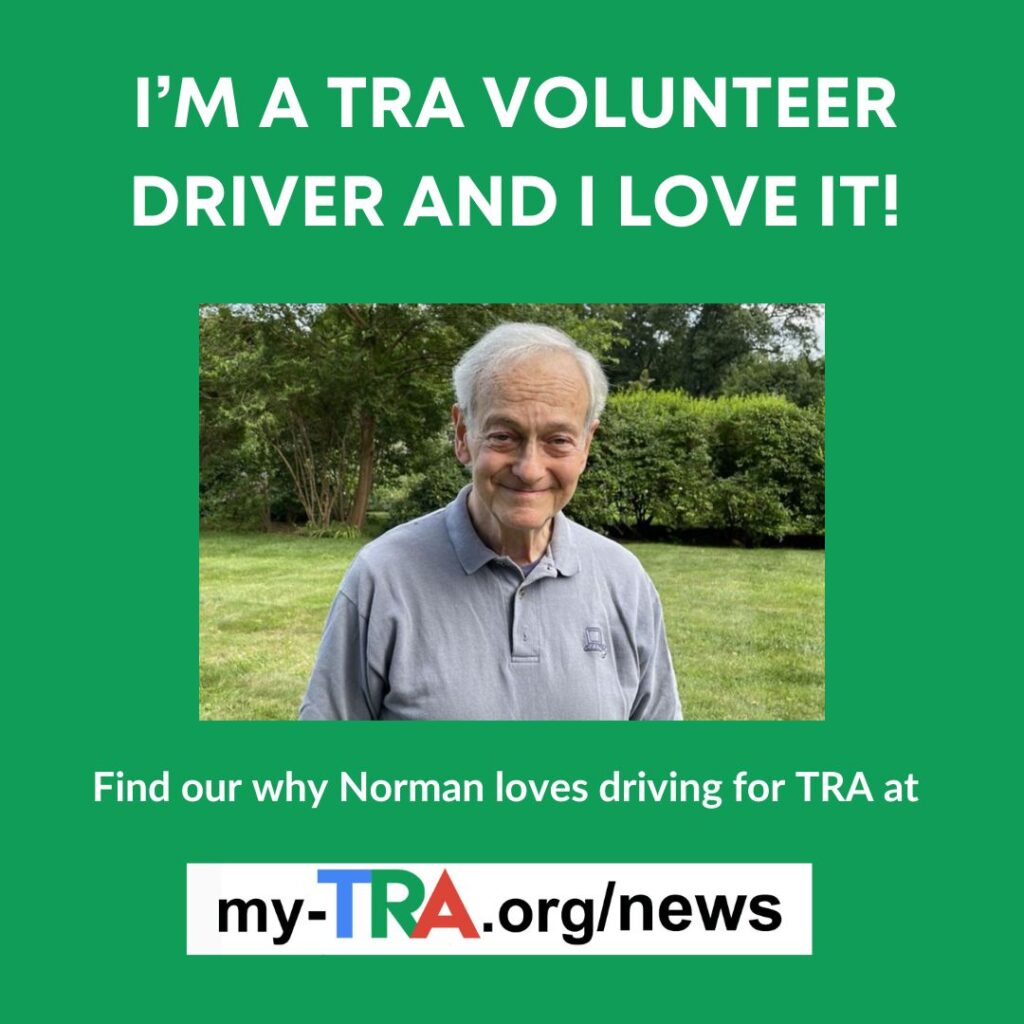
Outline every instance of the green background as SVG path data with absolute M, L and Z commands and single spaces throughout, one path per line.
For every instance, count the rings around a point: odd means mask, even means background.
M 968 22 L 895 15 L 881 6 L 724 9 L 636 4 L 599 16 L 528 3 L 506 8 L 253 7 L 231 12 L 184 4 L 109 15 L 71 8 L 13 21 L 5 78 L 15 137 L 5 171 L 13 271 L 7 358 L 9 678 L 9 913 L 24 1008 L 47 1020 L 96 1006 L 108 1020 L 274 1018 L 310 1013 L 397 1019 L 435 1005 L 457 1017 L 611 1019 L 630 1013 L 800 1020 L 960 1016 L 1001 998 L 1010 935 L 1001 875 L 1009 866 L 998 760 L 1010 742 L 1006 698 L 1015 665 L 997 653 L 1010 625 L 1003 526 L 978 529 L 979 495 L 1002 513 L 1013 284 L 1004 207 L 1006 135 L 1017 132 L 999 84 L 1012 31 L 975 4 Z M 201 301 L 823 301 L 828 307 L 827 705 L 825 723 L 342 725 L 200 723 L 197 716 L 196 307 Z M 185 958 L 185 862 L 811 861 L 814 866 L 814 956 L 807 958 L 494 959 Z M 873 783 L 913 772 L 921 781 L 918 805 L 805 805 L 794 799 L 777 806 L 321 806 L 94 805 L 94 770 L 151 776 L 188 777 L 335 776 L 340 769 L 392 776 L 520 776 L 600 779 L 613 770 L 731 778 L 740 769 L 765 778 L 811 769 L 864 770 Z M 514 131 L 497 128 L 478 80 L 563 75 L 621 83 L 632 75 L 883 75 L 896 85 L 896 130 L 547 129 L 530 118 Z M 400 227 L 404 198 L 422 175 L 538 173 L 558 185 L 590 172 L 607 186 L 631 172 L 641 190 L 672 174 L 797 174 L 802 184 L 799 228 L 728 228 L 719 214 L 690 229 L 619 229 L 608 212 L 588 231 L 559 216 L 540 229 Z M 372 173 L 385 185 L 384 228 L 132 228 L 132 175 Z M 327 75 L 399 75 L 421 96 L 432 75 L 448 77 L 468 128 L 340 130 Z M 135 77 L 233 75 L 243 129 L 135 129 Z M 823 174 L 899 174 L 899 227 L 816 227 L 816 178 Z M 291 75 L 312 127 L 254 128 L 275 76 Z

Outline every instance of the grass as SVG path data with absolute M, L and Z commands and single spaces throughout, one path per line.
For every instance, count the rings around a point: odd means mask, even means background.
M 824 552 L 783 549 L 753 549 L 684 547 L 662 544 L 630 544 L 657 587 L 665 612 L 666 629 L 686 718 L 720 720 L 804 720 L 824 718 Z
M 664 607 L 668 637 L 687 719 L 735 720 L 740 719 L 798 720 L 824 717 L 824 554 L 820 551 L 701 548 L 637 542 L 628 546 L 640 558 L 658 588 Z M 363 541 L 307 538 L 295 535 L 203 533 L 200 543 L 200 714 L 203 719 L 294 719 L 313 661 L 328 608 L 343 574 Z

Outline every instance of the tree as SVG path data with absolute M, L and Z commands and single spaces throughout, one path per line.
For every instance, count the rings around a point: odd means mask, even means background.
M 451 370 L 460 354 L 488 328 L 501 320 L 545 322 L 568 332 L 582 345 L 601 355 L 612 343 L 615 324 L 604 307 L 557 305 L 451 305 L 328 305 L 316 324 L 325 334 L 347 335 L 351 361 L 347 371 L 354 388 L 352 403 L 358 417 L 358 476 L 347 520 L 350 525 L 361 527 L 365 521 L 378 457 L 382 443 L 395 442 L 408 446 L 410 439 L 425 439 L 447 421 L 450 395 L 448 382 Z
M 672 360 L 673 341 L 687 332 L 701 306 L 691 304 L 632 304 L 624 313 L 615 352 L 616 361 L 609 369 L 609 378 L 613 386 L 623 386 L 641 379 L 660 391 L 674 386 L 667 382 L 675 376 Z
M 796 405 L 805 408 L 816 407 L 824 402 L 825 388 L 825 371 L 824 358 L 813 358 L 802 355 L 792 359 L 776 359 L 758 354 L 746 357 L 733 365 L 723 380 L 721 391 L 724 396 L 763 394 L 774 394 L 787 398 Z
M 359 528 L 364 524 L 375 479 L 379 471 L 400 468 L 420 446 L 435 438 L 447 419 L 451 399 L 449 376 L 457 357 L 489 327 L 501 320 L 534 320 L 558 325 L 599 356 L 609 349 L 619 322 L 613 318 L 617 307 L 557 305 L 326 304 L 207 308 L 201 317 L 201 441 L 210 464 L 218 461 L 215 452 L 230 438 L 235 456 L 246 443 L 256 452 L 273 453 L 308 521 L 322 528 L 339 519 Z
M 816 328 L 821 312 L 817 304 L 684 304 L 678 305 L 654 304 L 629 306 L 623 318 L 617 365 L 612 368 L 610 378 L 620 387 L 644 378 L 656 389 L 682 389 L 697 397 L 718 394 L 730 369 L 743 359 L 755 353 L 775 355 L 812 352 L 816 343 Z
M 258 376 L 259 357 L 255 323 L 225 306 L 203 306 L 200 314 L 199 423 L 200 514 L 207 520 L 225 518 L 236 523 L 269 525 L 273 502 L 291 490 L 288 482 L 280 478 L 280 463 L 257 424 L 265 412 L 264 387 Z

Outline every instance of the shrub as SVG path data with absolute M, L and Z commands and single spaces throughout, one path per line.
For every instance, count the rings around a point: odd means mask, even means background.
M 328 526 L 323 526 L 308 522 L 294 528 L 296 533 L 306 537 L 317 539 L 348 540 L 366 539 L 365 529 L 347 523 L 335 522 Z
M 747 544 L 795 534 L 822 536 L 824 529 L 823 409 L 802 409 L 777 396 L 752 396 L 698 400 L 679 392 L 640 391 L 612 396 L 592 448 L 590 463 L 570 510 L 574 519 L 608 534 L 641 536 L 658 530 L 681 534 L 709 531 Z
M 469 480 L 469 474 L 455 457 L 450 437 L 444 433 L 426 444 L 407 478 L 405 494 L 391 506 L 388 521 L 389 527 L 399 524 L 429 513 L 448 504 Z
M 711 451 L 717 483 L 713 503 L 717 520 L 713 525 L 737 533 L 742 540 L 759 542 L 768 536 L 778 538 L 793 534 L 824 534 L 824 432 L 823 409 L 815 408 L 800 409 L 784 398 L 770 396 L 719 399 L 709 405 L 712 438 Z
M 822 407 L 799 408 L 783 397 L 763 395 L 698 400 L 681 392 L 640 390 L 611 396 L 592 445 L 589 462 L 567 512 L 574 520 L 610 536 L 693 536 L 753 544 L 796 535 L 821 537 L 824 533 L 824 415 Z M 440 435 L 426 445 L 397 490 L 401 495 L 390 508 L 389 525 L 407 521 L 446 505 L 469 478 L 452 454 L 450 440 Z
M 617 534 L 642 535 L 657 523 L 682 527 L 698 526 L 706 515 L 711 474 L 706 430 L 698 410 L 700 403 L 679 392 L 635 392 L 612 397 L 592 446 L 589 464 L 572 503 L 572 517 L 593 528 Z

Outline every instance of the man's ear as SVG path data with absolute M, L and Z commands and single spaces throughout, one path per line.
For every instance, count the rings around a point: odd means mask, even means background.
M 454 404 L 451 411 L 454 430 L 454 449 L 457 459 L 465 466 L 469 466 L 471 459 L 467 438 L 467 426 L 464 414 L 458 404 Z
M 589 457 L 590 446 L 599 424 L 599 420 L 595 419 L 591 424 L 587 432 L 584 445 L 584 457 L 585 459 Z

